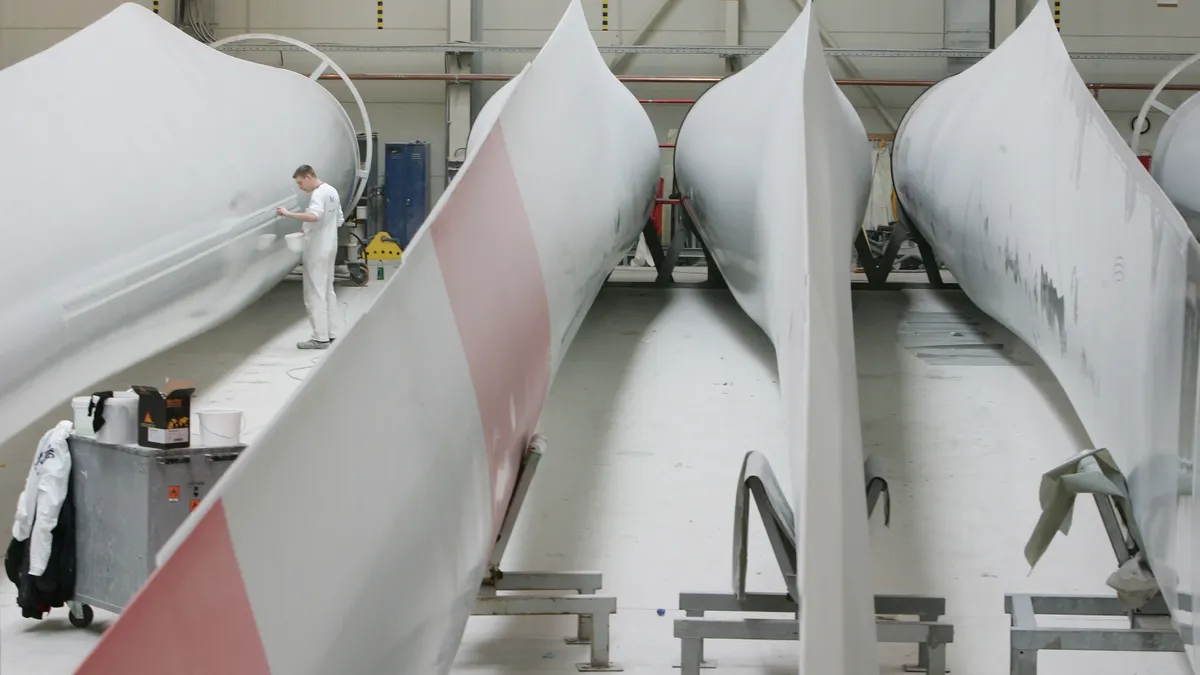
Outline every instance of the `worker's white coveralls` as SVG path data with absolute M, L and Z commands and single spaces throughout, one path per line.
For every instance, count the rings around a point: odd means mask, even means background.
M 339 194 L 333 186 L 323 183 L 312 192 L 307 212 L 317 216 L 316 222 L 302 222 L 304 241 L 302 258 L 304 302 L 308 312 L 313 331 L 312 340 L 325 342 L 336 336 L 341 327 L 341 315 L 334 291 L 334 267 L 338 242 L 338 228 L 343 220 Z
M 60 510 L 67 496 L 71 467 L 71 458 L 67 441 L 73 430 L 73 422 L 63 421 L 42 436 L 23 491 L 18 500 L 12 535 L 19 542 L 30 538 L 29 557 L 29 576 L 40 576 L 44 575 L 50 556 L 54 529 L 57 525 Z

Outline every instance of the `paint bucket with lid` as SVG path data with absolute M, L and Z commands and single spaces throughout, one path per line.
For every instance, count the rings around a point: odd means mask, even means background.
M 120 444 L 137 444 L 137 417 L 139 402 L 137 394 L 132 391 L 115 391 L 113 397 L 106 400 L 103 412 L 105 423 L 95 435 L 96 440 L 103 443 Z
M 244 428 L 244 419 L 243 412 L 239 410 L 208 410 L 195 413 L 198 422 L 196 426 L 201 432 L 201 445 L 211 447 L 223 447 L 240 445 L 240 435 Z
M 84 396 L 74 397 L 71 402 L 74 415 L 74 433 L 79 436 L 93 438 L 102 443 L 121 444 L 133 444 L 137 442 L 137 425 L 136 420 L 138 405 L 138 397 L 133 391 L 115 391 L 113 396 L 105 400 L 103 412 L 105 423 L 98 433 L 93 431 L 93 413 L 88 413 L 94 396 Z
M 72 398 L 71 403 L 74 415 L 74 432 L 77 436 L 92 438 L 94 435 L 92 428 L 92 420 L 88 413 L 88 408 L 91 401 L 91 396 L 80 396 Z

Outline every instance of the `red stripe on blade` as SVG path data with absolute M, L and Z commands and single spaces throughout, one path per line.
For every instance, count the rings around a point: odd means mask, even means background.
M 107 630 L 99 644 L 77 672 L 81 675 L 147 675 L 158 673 L 177 675 L 269 675 L 270 670 L 241 574 L 229 532 L 223 502 L 218 502 L 203 518 L 165 565 L 157 570 L 112 627 Z
M 429 227 L 474 385 L 487 448 L 493 495 L 493 536 L 499 530 L 512 490 L 521 455 L 535 428 L 546 399 L 550 378 L 550 319 L 545 283 L 530 222 L 511 163 L 502 129 L 498 124 L 479 150 L 469 169 L 458 176 L 457 199 L 451 199 Z

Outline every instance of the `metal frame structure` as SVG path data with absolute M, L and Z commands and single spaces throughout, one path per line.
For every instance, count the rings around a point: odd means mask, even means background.
M 1124 609 L 1116 597 L 1067 595 L 1005 594 L 1005 612 L 1010 615 L 1010 675 L 1038 675 L 1038 651 L 1183 652 L 1185 643 L 1191 643 L 1191 637 L 1182 637 L 1180 633 L 1190 634 L 1192 627 L 1184 625 L 1178 631 L 1170 622 L 1170 613 L 1162 596 L 1158 595 L 1144 607 L 1131 611 Z M 1123 565 L 1137 554 L 1138 548 L 1128 534 L 1129 528 L 1112 498 L 1104 495 L 1093 496 L 1118 563 Z M 1040 626 L 1038 616 L 1128 617 L 1129 626 L 1120 628 Z M 1190 595 L 1179 593 L 1179 611 L 1190 613 L 1193 609 Z
M 1132 612 L 1123 609 L 1115 597 L 1055 595 L 1005 594 L 1005 610 L 1011 617 L 1010 640 L 1010 675 L 1038 675 L 1037 659 L 1039 651 L 1184 652 L 1184 642 L 1179 633 L 1169 625 L 1166 605 L 1160 595 L 1145 608 Z M 1130 625 L 1126 628 L 1047 627 L 1038 625 L 1038 615 L 1045 616 L 1114 617 L 1129 616 Z M 1154 626 L 1148 625 L 1155 619 L 1162 625 Z M 1180 600 L 1181 608 L 1186 603 L 1181 593 Z
M 539 434 L 533 437 L 522 459 L 513 493 L 488 565 L 488 573 L 481 586 L 473 616 L 516 616 L 577 615 L 576 635 L 563 638 L 567 644 L 590 646 L 589 661 L 575 664 L 579 672 L 622 672 L 623 668 L 610 660 L 611 637 L 610 617 L 617 612 L 616 597 L 596 595 L 602 584 L 602 574 L 596 571 L 546 572 L 514 572 L 501 570 L 501 562 L 511 538 L 512 532 L 546 446 L 545 437 Z M 501 592 L 571 592 L 575 594 L 500 595 Z
M 939 289 L 958 289 L 957 284 L 945 282 L 942 277 L 940 264 L 930 244 L 912 224 L 902 207 L 897 209 L 897 221 L 891 224 L 892 230 L 886 246 L 881 255 L 877 256 L 872 252 L 865 233 L 861 230 L 855 240 L 855 247 L 858 262 L 867 278 L 866 283 L 854 284 L 874 290 L 895 289 L 901 285 L 897 283 L 888 281 L 894 270 L 894 264 L 904 241 L 912 241 L 918 248 L 929 287 Z M 914 284 L 905 284 L 907 288 Z
M 752 640 L 799 641 L 799 606 L 797 602 L 795 536 L 792 527 L 791 509 L 766 458 L 756 451 L 747 454 L 739 480 L 735 519 L 735 590 L 731 593 L 679 593 L 679 607 L 687 616 L 674 622 L 674 635 L 680 640 L 681 656 L 679 667 L 681 675 L 699 675 L 701 669 L 717 668 L 717 661 L 704 659 L 704 640 Z M 912 596 L 876 595 L 875 603 L 877 642 L 918 645 L 918 662 L 904 667 L 906 671 L 942 675 L 946 673 L 946 646 L 953 641 L 953 625 L 939 621 L 945 612 L 945 598 Z M 788 589 L 788 593 L 754 593 L 746 591 L 744 570 L 748 552 L 745 527 L 751 498 L 755 503 Z M 887 481 L 877 474 L 868 456 L 864 469 L 868 514 L 872 514 L 880 498 L 884 497 L 885 520 L 891 520 Z M 773 613 L 791 615 L 780 619 L 711 618 L 705 615 L 710 612 Z M 895 617 L 915 617 L 917 621 L 899 620 Z
M 689 618 L 675 620 L 675 635 L 681 642 L 680 675 L 699 675 L 701 669 L 714 669 L 719 664 L 714 660 L 704 660 L 704 639 L 798 641 L 798 606 L 787 594 L 761 593 L 747 593 L 741 598 L 729 593 L 681 593 L 679 603 Z M 932 675 L 943 675 L 948 672 L 946 664 L 946 647 L 953 639 L 953 625 L 939 622 L 945 611 L 945 599 L 911 596 L 876 595 L 875 612 L 882 617 L 917 617 L 917 621 L 879 618 L 876 623 L 878 643 L 918 644 L 918 663 L 903 666 L 906 672 L 923 672 Z M 705 617 L 705 612 L 790 613 L 789 619 L 717 619 Z
M 323 51 L 364 52 L 376 52 L 448 53 L 457 54 L 492 53 L 530 53 L 539 51 L 541 47 L 528 45 L 506 45 L 462 42 L 407 45 L 358 45 L 327 43 L 320 43 L 313 45 Z M 689 45 L 630 45 L 598 45 L 602 53 L 625 54 L 757 56 L 767 52 L 768 46 L 723 45 L 713 46 Z M 825 54 L 830 57 L 909 58 L 946 58 L 981 59 L 993 50 L 940 49 L 858 48 L 825 48 Z M 1192 55 L 1185 53 L 1163 52 L 1119 52 L 1089 51 L 1071 53 L 1071 58 L 1078 60 L 1128 60 L 1179 61 Z M 293 51 L 298 48 L 270 45 L 245 44 L 220 48 L 224 51 Z
M 925 287 L 921 284 L 889 281 L 901 245 L 906 241 L 913 241 L 918 248 L 930 289 L 958 289 L 958 284 L 943 280 L 940 265 L 930 245 L 911 223 L 901 207 L 884 251 L 878 256 L 873 253 L 863 231 L 854 239 L 858 262 L 867 278 L 865 282 L 853 282 L 853 287 L 874 290 L 893 290 L 897 288 Z M 652 222 L 648 222 L 642 232 L 657 273 L 653 283 L 662 286 L 676 285 L 673 274 L 682 257 L 704 257 L 707 265 L 707 277 L 697 285 L 712 288 L 725 288 L 726 284 L 702 239 L 699 235 L 679 193 L 675 191 L 668 198 L 660 199 L 659 204 L 685 206 L 672 210 L 671 241 L 663 243 Z M 684 247 L 690 235 L 700 242 L 698 251 L 690 251 Z M 645 282 L 621 282 L 613 285 L 641 284 Z

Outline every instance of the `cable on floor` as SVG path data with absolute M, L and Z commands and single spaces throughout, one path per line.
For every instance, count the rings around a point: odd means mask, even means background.
M 289 377 L 298 381 L 303 381 L 304 377 L 296 377 L 293 373 L 304 370 L 310 369 L 314 367 L 320 359 L 320 357 L 312 359 L 311 363 L 307 365 L 289 369 L 286 373 Z

